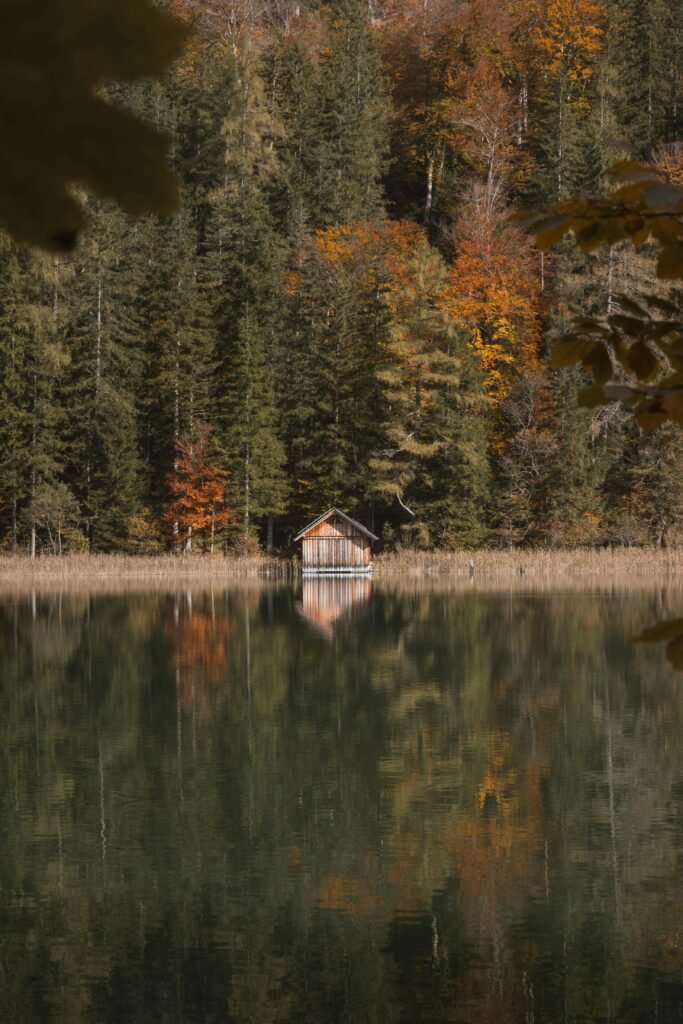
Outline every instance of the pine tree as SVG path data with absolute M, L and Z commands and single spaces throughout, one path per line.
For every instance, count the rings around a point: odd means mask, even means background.
M 213 284 L 213 313 L 217 327 L 217 353 L 219 384 L 217 411 L 219 435 L 233 482 L 235 507 L 239 509 L 244 534 L 251 535 L 256 521 L 266 518 L 268 525 L 267 545 L 272 548 L 272 517 L 284 511 L 287 492 L 283 450 L 278 428 L 278 397 L 275 383 L 280 351 L 278 340 L 283 284 L 282 245 L 275 232 L 266 193 L 279 169 L 272 145 L 274 126 L 265 102 L 263 84 L 253 55 L 247 50 L 234 61 L 234 90 L 222 130 L 225 149 L 225 180 L 211 195 L 211 221 L 206 261 Z
M 223 396 L 223 402 L 227 411 L 223 438 L 227 462 L 230 468 L 232 504 L 239 516 L 244 535 L 250 536 L 256 521 L 265 519 L 267 523 L 266 549 L 272 554 L 273 540 L 273 517 L 285 513 L 289 488 L 285 468 L 286 455 L 278 430 L 278 411 L 275 398 L 274 367 L 269 361 L 264 338 L 248 306 L 239 322 L 237 342 Z
M 312 225 L 329 226 L 373 220 L 382 214 L 383 206 L 382 179 L 388 147 L 388 107 L 378 51 L 367 24 L 367 6 L 360 0 L 339 0 L 333 13 L 333 33 L 328 50 L 322 54 L 315 131 L 317 146 L 313 184 Z
M 683 10 L 680 0 L 624 0 L 610 5 L 609 34 L 614 71 L 618 82 L 614 105 L 620 137 L 632 144 L 641 156 L 647 157 L 655 144 L 676 141 L 681 133 L 681 77 Z
M 424 502 L 430 522 L 433 541 L 439 548 L 477 547 L 485 543 L 490 534 L 491 470 L 489 455 L 489 427 L 483 375 L 478 360 L 459 331 L 453 340 L 459 363 L 459 386 L 442 388 L 440 396 L 441 443 L 434 456 L 426 462 L 422 486 Z
M 210 314 L 209 286 L 201 272 L 203 266 L 197 255 L 197 243 L 187 208 L 171 221 L 157 221 L 146 224 L 139 242 L 147 261 L 147 269 L 140 293 L 140 303 L 145 312 L 144 370 L 139 390 L 139 406 L 142 425 L 142 444 L 147 484 L 143 498 L 157 513 L 166 500 L 166 480 L 174 465 L 176 445 L 180 436 L 193 428 L 194 422 L 199 419 L 211 425 L 216 422 L 215 369 L 215 327 Z
M 19 533 L 19 512 L 25 493 L 26 483 L 24 471 L 28 452 L 28 413 L 26 388 L 28 383 L 25 367 L 30 328 L 22 302 L 23 271 L 22 265 L 26 260 L 4 234 L 2 240 L 2 261 L 0 265 L 0 394 L 3 398 L 0 402 L 0 523 L 9 530 L 9 543 L 13 551 L 17 549 Z
M 383 234 L 369 225 L 353 225 L 317 233 L 302 254 L 301 268 L 294 277 L 288 330 L 291 341 L 286 364 L 287 379 L 297 381 L 296 391 L 290 389 L 285 403 L 286 435 L 292 478 L 296 483 L 295 504 L 305 515 L 324 505 L 337 504 L 357 512 L 371 495 L 368 460 L 379 441 L 383 393 L 376 373 L 382 358 L 382 342 L 386 320 L 383 298 L 387 275 L 382 265 Z
M 81 509 L 87 537 L 93 550 L 111 550 L 126 544 L 129 523 L 140 506 L 141 488 L 140 440 L 136 401 L 143 359 L 143 330 L 139 311 L 139 294 L 144 275 L 140 248 L 127 245 L 131 232 L 135 236 L 135 227 L 118 210 L 99 205 L 92 210 L 93 231 L 82 244 L 75 258 L 75 281 L 70 293 L 69 349 L 71 358 L 67 399 L 75 415 L 70 425 L 68 442 L 70 478 Z
M 307 234 L 318 221 L 314 198 L 315 158 L 319 141 L 317 137 L 316 106 L 319 100 L 318 70 L 310 54 L 300 41 L 284 38 L 276 41 L 264 64 L 264 72 L 268 103 L 272 118 L 279 130 L 274 133 L 274 147 L 278 157 L 276 170 L 269 182 L 268 193 L 275 226 L 281 237 L 286 240 L 291 251 L 297 252 Z
M 400 290 L 389 295 L 391 318 L 384 360 L 378 373 L 384 392 L 386 413 L 382 426 L 382 445 L 370 462 L 373 490 L 387 501 L 394 499 L 408 515 L 423 521 L 430 501 L 425 499 L 425 474 L 430 463 L 436 468 L 436 456 L 440 449 L 457 445 L 453 422 L 453 407 L 457 408 L 460 361 L 454 352 L 457 333 L 455 323 L 443 307 L 448 272 L 438 255 L 423 238 L 418 242 L 405 268 L 405 280 Z M 426 539 L 427 527 L 422 522 L 422 535 Z
M 64 293 L 70 270 L 68 262 L 57 257 L 33 256 L 26 254 L 26 272 L 23 276 L 21 301 L 25 302 L 28 326 L 24 368 L 26 413 L 24 442 L 26 455 L 24 466 L 25 522 L 28 529 L 28 547 L 32 557 L 36 555 L 37 535 L 37 521 L 31 510 L 36 496 L 41 488 L 58 484 L 65 467 L 65 424 L 68 412 L 63 393 L 66 372 L 70 359 L 64 339 L 64 327 L 69 315 Z

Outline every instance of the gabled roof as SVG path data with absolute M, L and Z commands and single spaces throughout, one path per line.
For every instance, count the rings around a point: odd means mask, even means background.
M 307 526 L 295 537 L 294 542 L 299 541 L 313 529 L 335 514 L 372 540 L 376 541 L 380 539 L 361 524 L 336 508 L 333 507 L 313 521 Z

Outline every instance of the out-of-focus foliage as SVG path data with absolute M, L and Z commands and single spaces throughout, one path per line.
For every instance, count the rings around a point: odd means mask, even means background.
M 56 251 L 71 249 L 83 224 L 83 210 L 71 191 L 74 184 L 82 184 L 102 198 L 115 199 L 128 213 L 169 212 L 176 206 L 176 180 L 166 165 L 166 139 L 131 113 L 114 106 L 96 91 L 103 82 L 159 75 L 179 53 L 187 29 L 145 0 L 4 0 L 0 9 L 0 136 L 4 156 L 0 168 L 0 218 L 16 240 Z
M 574 320 L 572 330 L 563 336 L 555 346 L 552 355 L 553 366 L 560 369 L 579 363 L 591 372 L 595 385 L 581 392 L 580 403 L 591 408 L 619 400 L 633 411 L 637 423 L 646 431 L 670 421 L 683 424 L 683 325 L 678 304 L 657 293 L 636 301 L 632 296 L 617 295 L 613 298 L 620 309 L 604 318 L 580 316 Z M 637 248 L 657 242 L 659 249 L 656 273 L 661 280 L 672 281 L 683 278 L 683 188 L 658 168 L 626 159 L 612 167 L 608 174 L 618 187 L 606 196 L 584 197 L 556 204 L 546 212 L 521 215 L 521 219 L 536 237 L 539 248 L 547 249 L 571 232 L 582 251 L 588 255 L 603 245 L 613 247 L 627 241 Z

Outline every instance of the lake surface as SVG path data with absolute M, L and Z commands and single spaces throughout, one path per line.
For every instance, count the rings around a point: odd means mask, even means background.
M 354 580 L 309 582 L 296 588 L 107 595 L 6 593 L 0 596 L 0 1022 L 287 1022 L 291 1024 L 457 1022 L 666 1022 L 683 1020 L 683 678 L 666 667 L 661 649 L 630 646 L 626 639 L 676 606 L 662 590 L 606 593 L 394 591 Z

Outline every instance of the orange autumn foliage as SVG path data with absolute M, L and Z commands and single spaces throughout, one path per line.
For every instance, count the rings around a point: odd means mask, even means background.
M 380 285 L 391 307 L 392 295 L 396 298 L 411 282 L 411 263 L 419 246 L 425 242 L 424 230 L 413 221 L 387 221 L 383 224 L 355 223 L 317 231 L 308 241 L 305 247 L 305 258 L 312 258 L 318 261 L 325 272 L 332 277 L 343 272 L 353 274 L 359 286 Z M 291 273 L 288 282 L 295 294 L 299 278 Z
M 210 427 L 198 421 L 191 432 L 179 438 L 176 447 L 176 461 L 173 473 L 167 479 L 170 500 L 164 513 L 164 520 L 174 533 L 184 538 L 187 549 L 191 549 L 193 538 L 198 536 L 207 540 L 212 551 L 217 532 L 235 518 L 226 503 L 226 483 L 227 475 L 214 459 L 210 443 Z
M 486 209 L 485 202 L 476 202 L 477 194 L 475 190 L 474 199 L 455 229 L 457 252 L 451 273 L 448 306 L 454 318 L 460 320 L 468 333 L 470 345 L 480 358 L 488 394 L 494 404 L 499 404 L 509 393 L 518 375 L 536 368 L 539 358 L 540 324 L 540 287 L 534 253 L 526 237 L 516 228 L 500 224 L 500 214 Z
M 678 142 L 671 145 L 658 147 L 653 156 L 653 162 L 657 169 L 665 175 L 667 179 L 675 185 L 683 188 L 683 143 Z
M 546 0 L 542 5 L 542 20 L 534 34 L 534 41 L 544 60 L 546 69 L 553 74 L 564 69 L 572 81 L 581 82 L 593 77 L 593 60 L 603 47 L 603 27 L 606 17 L 606 6 L 603 0 Z

